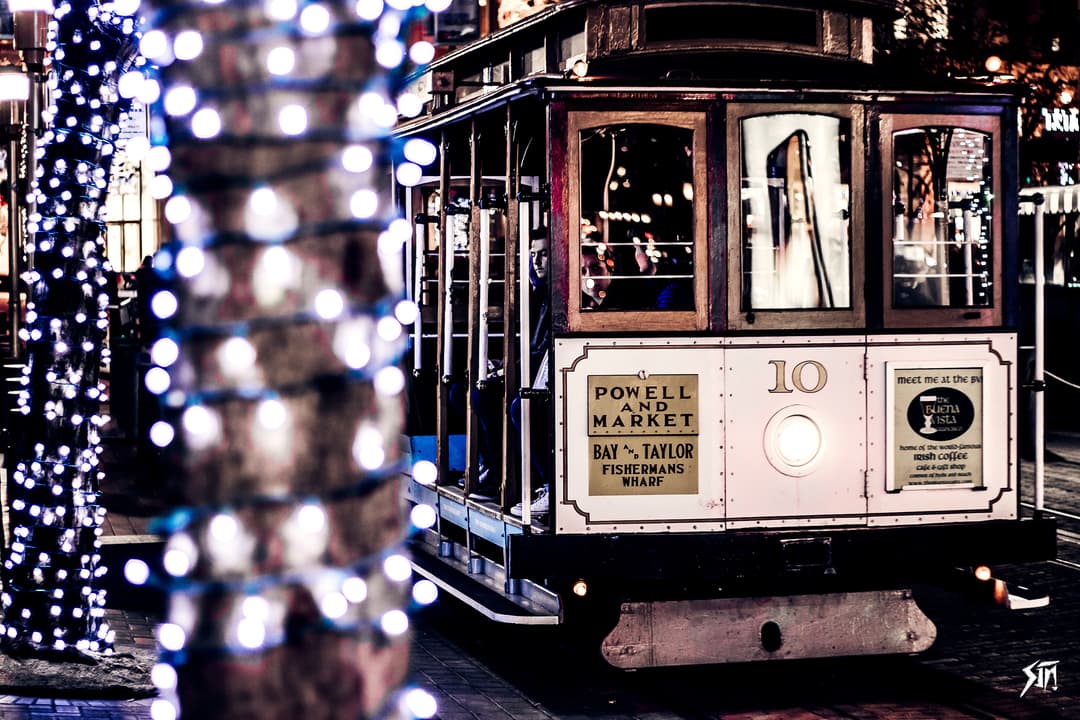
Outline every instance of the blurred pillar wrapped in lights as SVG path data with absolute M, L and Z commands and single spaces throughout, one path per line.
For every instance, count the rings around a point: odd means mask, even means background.
M 402 38 L 424 6 L 371 0 L 332 2 L 194 2 L 156 3 L 140 48 L 160 69 L 160 112 L 152 122 L 159 186 L 170 190 L 164 209 L 173 237 L 154 259 L 163 287 L 150 300 L 161 326 L 145 383 L 161 400 L 162 419 L 151 427 L 150 438 L 163 452 L 167 489 L 177 508 L 164 522 L 167 541 L 162 562 L 169 592 L 168 616 L 158 631 L 161 659 L 152 676 L 162 695 L 152 705 L 153 718 L 244 718 L 429 717 L 435 710 L 424 691 L 400 687 L 408 667 L 409 609 L 418 600 L 431 601 L 429 582 L 415 583 L 402 543 L 410 528 L 399 495 L 403 376 L 397 362 L 416 307 L 403 299 L 400 260 L 410 224 L 393 216 L 389 169 L 402 164 L 388 135 L 402 108 L 417 108 L 417 99 L 403 92 L 410 52 Z M 135 564 L 128 576 L 145 581 L 146 568 Z
M 37 152 L 37 174 L 30 199 L 37 209 L 29 215 L 26 252 L 33 258 L 32 269 L 22 275 L 30 292 L 20 337 L 27 345 L 20 406 L 21 415 L 12 456 L 10 493 L 11 541 L 4 558 L 3 622 L 0 627 L 7 650 L 35 654 L 109 652 L 114 635 L 104 620 L 105 593 L 99 580 L 106 570 L 99 560 L 101 525 L 105 512 L 96 499 L 101 478 L 99 429 L 107 420 L 99 413 L 104 389 L 99 381 L 108 317 L 110 269 L 104 255 L 104 198 L 121 115 L 127 104 L 117 92 L 118 79 L 138 62 L 135 19 L 97 1 L 75 0 L 59 4 L 54 12 L 49 47 L 51 55 L 40 60 L 48 71 L 48 99 L 42 118 L 45 131 Z

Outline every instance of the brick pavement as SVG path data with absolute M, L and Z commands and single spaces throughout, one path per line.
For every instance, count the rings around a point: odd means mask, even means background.
M 422 623 L 415 626 L 414 644 L 411 655 L 412 681 L 432 694 L 438 703 L 440 720 L 466 720 L 503 718 L 517 720 L 550 720 L 555 717 L 492 670 L 465 652 L 455 644 L 438 633 L 428 630 Z
M 102 699 L 67 697 L 46 697 L 10 694 L 16 688 L 5 688 L 9 694 L 0 694 L 0 720 L 44 720 L 48 718 L 61 718 L 73 720 L 149 720 L 152 698 Z M 110 609 L 106 611 L 107 620 L 117 631 L 116 651 L 121 652 L 133 647 L 155 647 L 153 628 L 158 620 L 141 612 Z
M 145 720 L 150 718 L 150 699 L 122 701 L 86 700 L 24 697 L 12 695 L 0 696 L 0 720 L 44 720 L 48 718 L 63 718 L 93 720 Z

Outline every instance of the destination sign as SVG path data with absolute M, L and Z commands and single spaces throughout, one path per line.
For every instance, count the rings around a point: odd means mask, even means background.
M 655 375 L 642 378 L 636 375 L 605 375 L 588 377 L 589 486 L 591 495 L 693 494 L 698 492 L 698 375 Z

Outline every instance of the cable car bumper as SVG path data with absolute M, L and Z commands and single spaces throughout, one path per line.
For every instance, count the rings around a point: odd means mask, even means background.
M 909 590 L 657 602 L 623 602 L 617 624 L 600 645 L 605 660 L 617 668 L 632 669 L 648 667 L 859 655 L 913 653 L 929 649 L 936 637 L 936 627 L 915 602 Z
M 767 586 L 772 592 L 828 591 L 909 587 L 913 583 L 946 583 L 955 567 L 1034 562 L 1056 558 L 1056 522 L 1051 518 L 877 528 L 853 528 L 816 531 L 570 535 L 521 534 L 510 537 L 507 570 L 510 577 L 545 578 L 567 588 L 581 578 L 594 587 L 608 587 L 618 591 L 633 591 L 635 587 L 650 588 L 648 599 L 671 599 L 680 587 L 708 589 L 713 597 L 717 591 L 747 594 L 757 586 Z

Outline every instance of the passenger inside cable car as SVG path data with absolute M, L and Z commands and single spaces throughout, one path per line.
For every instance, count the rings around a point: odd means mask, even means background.
M 541 361 L 544 361 L 550 349 L 550 292 L 548 283 L 549 263 L 549 241 L 543 228 L 541 234 L 530 240 L 530 289 L 531 293 L 530 310 L 530 347 L 534 372 L 539 370 Z
M 642 297 L 648 299 L 642 304 L 642 309 L 668 310 L 693 310 L 693 270 L 692 259 L 688 247 L 676 245 L 663 245 L 656 242 L 652 233 L 644 232 L 644 241 L 635 235 L 630 238 L 634 248 L 634 255 L 644 291 Z
M 622 289 L 622 285 L 612 277 L 615 273 L 613 258 L 602 249 L 602 245 L 583 242 L 581 248 L 582 293 L 581 310 L 600 311 L 627 309 L 630 305 L 630 297 Z
M 550 362 L 551 338 L 549 272 L 549 243 L 545 228 L 540 228 L 539 233 L 530 240 L 530 363 L 533 377 L 531 387 L 535 390 L 548 390 L 548 367 Z M 548 429 L 550 417 L 550 403 L 540 398 L 535 398 L 527 405 L 530 416 L 529 434 L 531 466 L 531 489 L 532 493 L 531 512 L 538 515 L 547 513 L 549 509 L 549 481 L 547 477 L 547 467 L 551 449 L 551 439 Z M 522 437 L 522 403 L 520 397 L 511 400 L 510 415 L 514 428 L 512 436 L 515 440 Z M 519 502 L 511 508 L 511 514 L 517 517 L 523 516 L 523 504 Z

